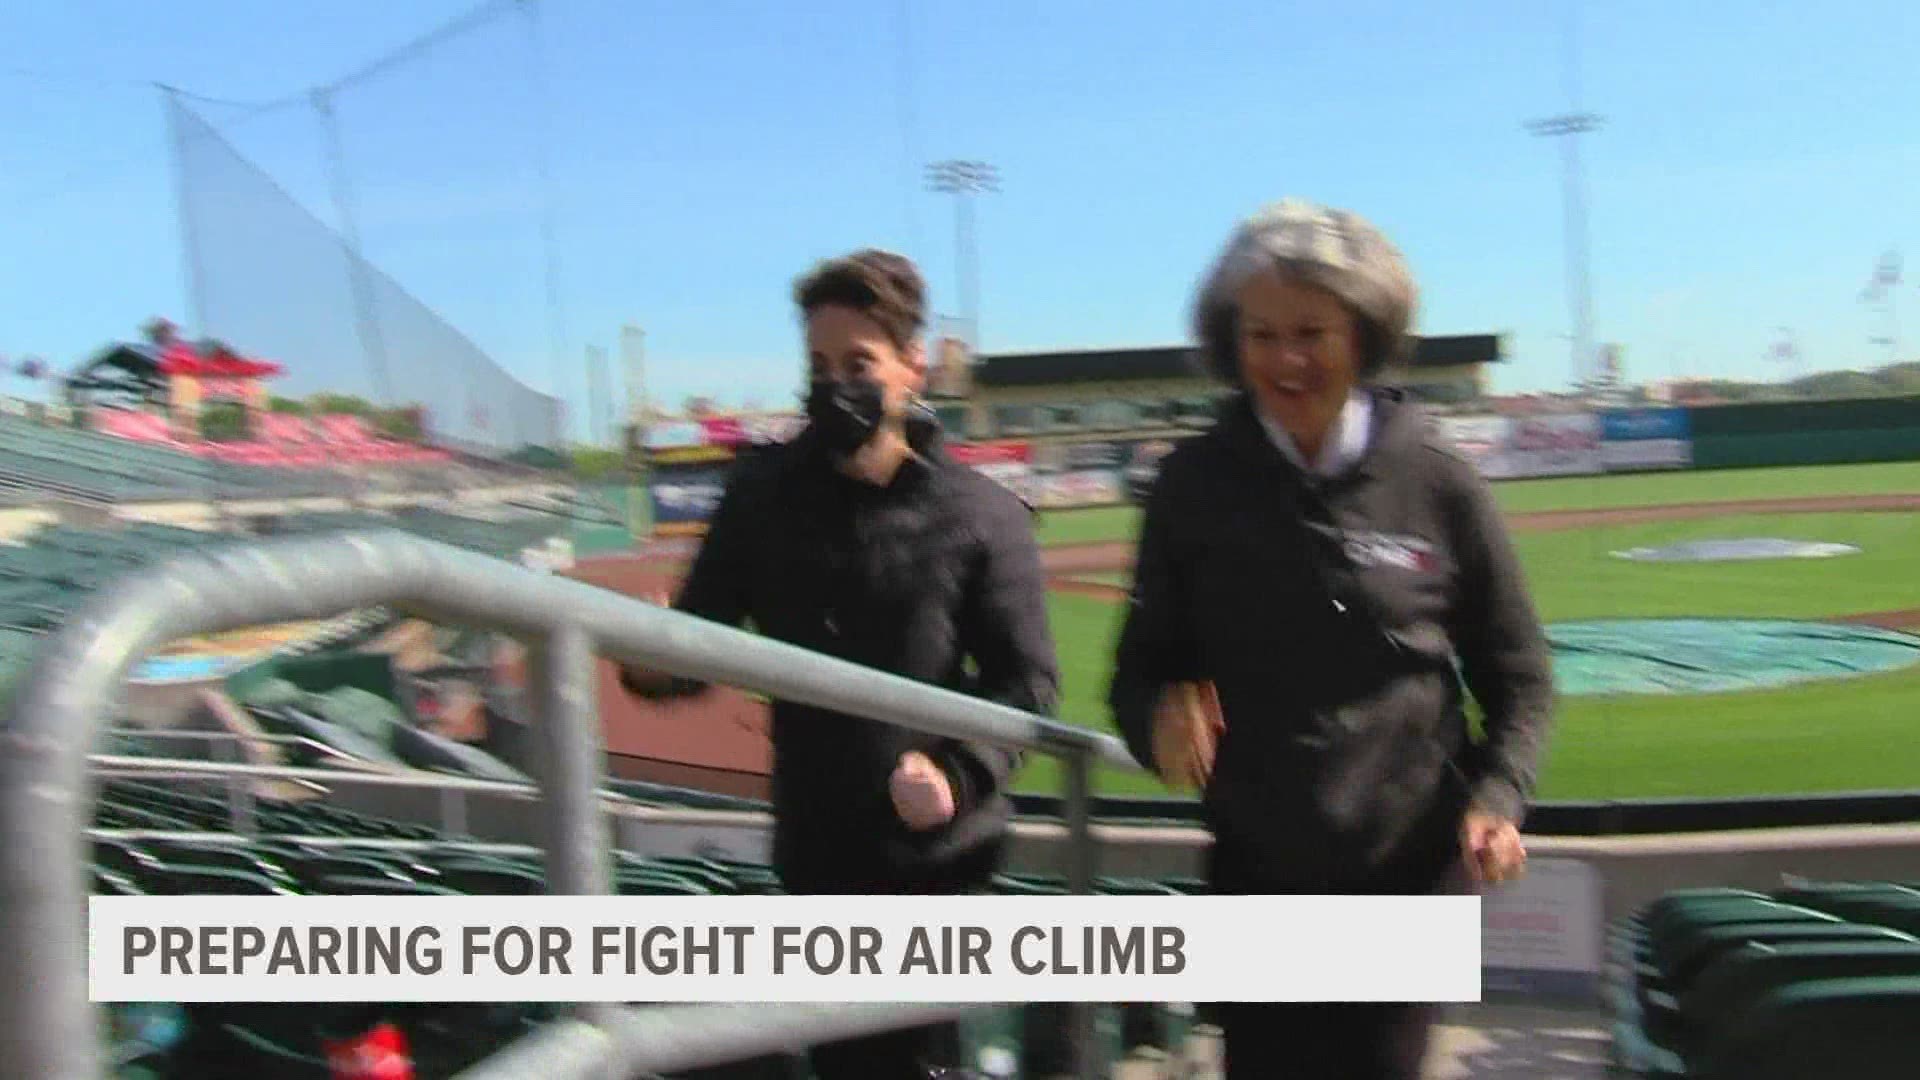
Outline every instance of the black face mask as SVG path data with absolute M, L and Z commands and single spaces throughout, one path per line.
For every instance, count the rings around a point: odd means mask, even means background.
M 805 408 L 810 424 L 828 451 L 837 455 L 850 455 L 868 443 L 879 430 L 885 418 L 884 390 L 879 383 L 864 375 L 847 379 L 816 379 L 811 382 Z

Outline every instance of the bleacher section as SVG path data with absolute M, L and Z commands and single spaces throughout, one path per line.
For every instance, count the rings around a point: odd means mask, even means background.
M 1693 1080 L 1909 1077 L 1920 1054 L 1920 882 L 1802 882 L 1775 890 L 1694 889 L 1671 892 L 1617 929 L 1613 941 L 1616 1065 L 1630 1075 Z M 314 802 L 259 802 L 252 836 L 230 833 L 231 807 L 221 799 L 151 782 L 117 780 L 104 783 L 91 849 L 93 890 L 102 895 L 534 895 L 546 891 L 542 854 L 532 847 L 477 842 Z M 545 1016 L 536 1008 L 500 1007 L 479 1018 L 471 1006 L 394 1006 L 372 1003 L 348 1006 L 182 1006 L 162 1018 L 154 1011 L 116 1010 L 123 1045 L 151 1077 L 239 1075 L 249 1069 L 299 1076 L 302 1062 L 317 1063 L 326 1039 L 389 1021 L 405 1031 L 424 1075 L 445 1075 L 485 1055 Z M 726 858 L 651 856 L 616 851 L 612 865 L 615 888 L 623 896 L 775 895 L 781 886 L 765 865 Z M 1100 1026 L 1109 1063 L 1143 1038 L 1164 1049 L 1212 1035 L 1193 1027 L 1189 1008 L 1155 1010 L 1145 1035 L 1137 1015 L 1123 1038 L 1120 1010 L 1106 1009 Z M 973 1058 L 1018 1058 L 1018 1021 L 1010 1011 L 968 1024 Z M 1095 890 L 1110 895 L 1184 895 L 1200 891 L 1198 881 L 1103 878 Z M 992 885 L 999 894 L 1065 895 L 1065 881 L 1047 875 L 1001 874 Z
M 1920 1070 L 1920 881 L 1904 884 L 1884 882 L 1809 882 L 1767 891 L 1709 888 L 1672 891 L 1617 928 L 1610 943 L 1616 1056 L 1620 1064 L 1637 1075 L 1695 1080 L 1781 1080 L 1816 1077 L 1878 1078 L 1911 1077 Z
M 357 814 L 316 803 L 263 803 L 256 809 L 257 835 L 243 837 L 227 833 L 230 809 L 222 800 L 152 783 L 114 780 L 103 785 L 91 850 L 93 891 L 98 895 L 529 895 L 546 892 L 542 856 L 534 849 L 464 842 L 418 827 Z M 415 1050 L 417 1076 L 445 1076 L 489 1053 L 548 1014 L 535 1006 L 497 1008 L 481 1023 L 475 1006 L 394 1006 L 372 1004 L 332 1006 L 174 1006 L 166 1024 L 156 1024 L 154 1010 L 115 1010 L 123 1029 L 144 1028 L 148 1036 L 122 1035 L 122 1058 L 152 1076 L 325 1075 L 322 1059 L 324 1041 L 386 1021 L 402 1026 Z M 642 857 L 620 851 L 612 864 L 616 889 L 623 896 L 774 895 L 782 890 L 769 868 L 758 864 L 713 858 Z M 1145 1033 L 1136 1015 L 1124 1041 L 1118 1010 L 1110 1010 L 1102 1026 L 1109 1061 L 1120 1058 L 1125 1043 L 1148 1039 L 1163 1046 L 1181 1046 L 1188 1036 L 1187 1009 L 1169 1009 Z M 1016 1055 L 1018 1019 L 1005 1012 L 969 1024 L 974 1054 Z M 1105 879 L 1096 884 L 1099 892 L 1117 895 L 1168 895 L 1194 892 L 1198 882 Z M 1002 875 L 993 883 L 1000 894 L 1065 895 L 1065 881 L 1043 876 Z
M 188 548 L 201 548 L 225 538 L 197 531 L 154 525 L 140 524 L 109 532 L 54 526 L 40 530 L 26 546 L 0 545 L 0 666 L 10 667 L 24 661 L 39 634 L 57 625 L 99 586 Z
M 290 478 L 199 458 L 164 445 L 123 439 L 0 415 L 0 493 L 17 496 L 48 492 L 88 501 L 113 502 L 281 495 L 295 488 L 312 488 L 318 481 L 310 477 L 303 486 Z
M 50 525 L 32 534 L 23 545 L 0 545 L 0 670 L 23 663 L 38 635 L 57 624 L 97 588 L 143 566 L 152 565 L 185 550 L 201 551 L 236 538 L 229 535 L 148 523 L 136 523 L 109 531 Z M 405 508 L 391 515 L 368 513 L 309 514 L 280 519 L 275 530 L 284 533 L 312 533 L 347 528 L 396 528 L 458 547 L 509 560 L 569 530 L 574 522 L 569 517 L 529 510 L 505 511 L 494 521 L 424 508 Z

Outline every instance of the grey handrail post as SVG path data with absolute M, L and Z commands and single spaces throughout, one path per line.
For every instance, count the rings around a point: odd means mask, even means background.
M 591 639 L 580 626 L 562 623 L 552 629 L 530 649 L 529 681 L 535 700 L 549 893 L 568 895 L 609 895 L 613 892 L 608 828 L 600 803 L 603 762 L 598 718 L 595 654 Z M 568 1011 L 591 1022 L 605 1019 L 612 1010 L 607 1005 L 576 1004 Z
M 1093 760 L 1090 753 L 1083 749 L 1074 749 L 1061 757 L 1065 783 L 1065 809 L 1068 834 L 1068 868 L 1067 881 L 1070 892 L 1076 895 L 1093 894 L 1098 866 L 1098 850 L 1093 832 L 1092 781 Z M 1073 1058 L 1074 1075 L 1081 1080 L 1099 1080 L 1101 1073 L 1098 1049 L 1095 1006 L 1085 1002 L 1073 1004 L 1068 1011 L 1068 1022 L 1072 1026 L 1067 1038 Z
M 551 893 L 574 895 L 607 895 L 612 893 L 608 830 L 600 804 L 603 765 L 596 709 L 596 670 L 593 646 L 583 628 L 563 624 L 550 631 L 531 651 L 530 680 L 535 694 L 541 768 L 540 785 L 546 818 L 547 874 Z

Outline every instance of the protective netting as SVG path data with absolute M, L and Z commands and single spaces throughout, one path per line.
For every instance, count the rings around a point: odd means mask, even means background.
M 273 133 L 282 147 L 311 148 L 310 161 L 324 160 L 331 129 L 342 152 L 329 166 L 331 185 L 355 210 L 358 250 L 311 206 L 318 189 L 303 203 L 284 185 L 178 97 L 167 100 L 197 335 L 218 338 L 244 354 L 272 359 L 287 368 L 273 392 L 293 398 L 324 392 L 358 396 L 388 407 L 421 406 L 433 441 L 493 455 L 563 444 L 562 398 L 537 391 L 394 277 L 430 280 L 437 296 L 457 297 L 461 322 L 507 350 L 517 370 L 549 370 L 555 345 L 543 331 L 538 199 L 527 176 L 525 141 L 502 134 L 526 129 L 525 116 L 503 121 L 485 89 L 504 99 L 502 69 L 488 51 L 505 55 L 518 38 L 481 38 L 438 45 L 370 86 L 331 87 L 312 110 L 294 110 L 300 127 Z M 255 121 L 247 134 L 269 130 Z
M 1873 626 L 1782 620 L 1693 619 L 1623 619 L 1557 623 L 1548 628 L 1554 651 L 1556 684 L 1564 696 L 1709 693 L 1781 687 L 1811 681 L 1885 672 L 1920 662 L 1920 637 Z

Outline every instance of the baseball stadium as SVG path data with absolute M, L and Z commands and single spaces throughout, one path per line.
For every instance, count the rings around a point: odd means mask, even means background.
M 0 688 L 7 695 L 0 772 L 0 1072 L 7 1076 L 417 1078 L 724 1076 L 729 1064 L 802 1051 L 824 1042 L 951 1018 L 962 1022 L 971 1076 L 1054 1080 L 1028 1066 L 1029 1017 L 1014 1005 L 795 1006 L 196 1002 L 96 1005 L 86 990 L 86 896 L 749 896 L 781 893 L 772 864 L 770 702 L 795 700 L 932 733 L 1022 748 L 1011 849 L 992 891 L 1019 896 L 1185 896 L 1205 891 L 1200 807 L 1127 757 L 1106 702 L 1143 513 L 1166 453 L 1214 425 L 1224 397 L 1188 343 L 978 353 L 952 324 L 928 332 L 928 399 L 951 455 L 1022 499 L 1039 543 L 1063 688 L 1057 715 L 1009 718 L 979 702 L 666 611 L 652 601 L 684 579 L 734 466 L 806 427 L 793 410 L 654 406 L 637 398 L 582 445 L 560 395 L 535 388 L 370 257 L 349 222 L 325 224 L 187 94 L 165 97 L 192 317 L 102 324 L 95 348 L 33 365 L 33 391 L 0 397 Z M 1920 615 L 1920 379 L 1897 357 L 1832 393 L 1815 377 L 1732 395 L 1723 384 L 1630 386 L 1611 373 L 1563 393 L 1496 393 L 1515 346 L 1508 330 L 1471 325 L 1426 332 L 1384 376 L 1491 485 L 1552 647 L 1556 713 L 1526 832 L 1528 874 L 1483 896 L 1481 1002 L 1449 1006 L 1425 1067 L 1428 1080 L 1874 1078 L 1915 1075 L 1920 1048 Z M 1063 1009 L 1081 1080 L 1216 1080 L 1222 1076 L 1222 1032 L 1194 1002 Z M 622 686 L 621 664 L 650 663 L 717 686 L 697 699 L 649 701 Z

